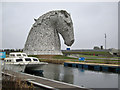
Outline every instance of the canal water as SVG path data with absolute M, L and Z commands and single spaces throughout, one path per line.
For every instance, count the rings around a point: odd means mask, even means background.
M 86 70 L 78 68 L 70 67 L 64 67 L 64 65 L 52 64 L 48 63 L 50 64 L 44 66 L 41 68 L 44 72 L 43 73 L 43 77 L 55 80 L 64 82 L 80 86 L 83 86 L 89 88 L 118 88 L 118 74 L 115 73 L 101 72 Z

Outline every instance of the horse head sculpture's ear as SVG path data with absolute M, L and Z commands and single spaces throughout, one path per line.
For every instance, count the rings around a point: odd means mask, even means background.
M 65 15 L 66 18 L 68 18 L 68 14 L 65 10 L 61 10 L 60 12 Z
M 34 21 L 36 21 L 38 20 L 34 18 Z

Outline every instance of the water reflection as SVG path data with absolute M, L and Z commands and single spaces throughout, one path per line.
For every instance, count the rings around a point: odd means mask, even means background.
M 72 69 L 65 68 L 61 65 L 53 64 L 48 64 L 50 65 L 46 65 L 41 68 L 43 71 L 44 69 L 43 75 L 44 73 L 44 77 L 51 79 L 57 80 L 69 83 L 73 83 L 73 74 L 69 74 L 69 73 L 73 73 Z
M 78 68 L 66 67 L 65 67 L 62 65 L 53 64 L 49 64 L 44 66 L 40 69 L 44 70 L 43 74 L 45 78 L 47 78 L 56 80 L 68 83 L 74 84 L 80 86 L 84 86 L 90 88 L 118 88 L 118 74 L 110 73 L 99 72 L 86 70 Z
M 60 76 L 59 80 L 65 82 L 69 83 L 73 83 L 74 79 L 73 81 L 74 77 L 73 79 L 73 73 L 72 75 L 73 71 L 71 68 L 70 70 L 68 66 L 68 68 L 64 68 L 63 66 L 59 67 L 61 68 L 60 72 Z M 70 73 L 71 73 L 71 74 L 70 75 Z M 61 78 L 62 78 L 62 79 L 61 80 Z
M 85 70 L 83 69 L 78 68 L 79 71 L 81 72 L 85 72 Z

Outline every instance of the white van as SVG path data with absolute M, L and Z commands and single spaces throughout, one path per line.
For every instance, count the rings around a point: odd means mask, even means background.
M 9 54 L 9 57 L 28 57 L 26 53 L 17 52 L 13 52 Z

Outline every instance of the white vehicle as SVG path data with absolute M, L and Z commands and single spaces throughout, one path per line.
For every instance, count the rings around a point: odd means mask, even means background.
M 7 70 L 11 70 L 20 72 L 24 72 L 24 71 L 26 67 L 26 64 L 22 61 L 25 59 L 20 58 L 16 57 L 18 58 L 5 58 L 4 62 L 3 63 L 3 69 Z
M 12 52 L 14 53 L 10 53 L 9 56 L 10 57 L 28 57 L 26 53 L 16 52 Z
M 19 53 L 21 52 L 18 53 L 14 52 L 16 53 L 11 53 L 9 54 L 9 58 L 5 58 L 4 67 L 5 69 L 10 70 L 19 71 L 24 72 L 26 68 L 27 69 L 32 70 L 40 69 L 41 66 L 48 64 L 49 63 L 41 62 L 40 62 L 38 58 L 32 57 L 28 57 L 26 53 Z
M 45 62 L 41 62 L 37 59 L 39 58 L 31 57 L 25 57 L 23 58 L 25 63 L 28 63 L 26 65 L 26 69 L 33 70 L 40 69 L 40 67 L 42 67 L 44 65 L 49 64 Z

